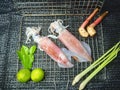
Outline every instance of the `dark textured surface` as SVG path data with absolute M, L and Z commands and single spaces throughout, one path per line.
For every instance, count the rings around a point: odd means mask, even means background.
M 107 0 L 106 1 L 103 7 L 102 11 L 107 10 L 109 11 L 109 15 L 103 20 L 103 24 L 104 36 L 104 40 L 105 50 L 107 50 L 113 45 L 119 41 L 120 41 L 120 11 L 119 7 L 120 5 L 120 1 L 116 0 L 109 2 L 111 1 Z M 107 72 L 107 78 L 103 85 L 100 85 L 103 87 L 100 87 L 100 90 L 102 89 L 102 90 L 106 89 L 104 90 L 119 90 L 120 88 L 120 64 L 119 66 L 120 60 L 120 53 L 119 53 L 117 58 L 111 63 L 108 65 L 106 70 Z M 97 85 L 96 86 L 97 88 Z
M 120 5 L 120 1 L 116 0 L 115 0 L 111 2 L 108 0 L 106 0 L 106 1 L 103 8 L 105 10 L 109 10 L 109 14 L 108 16 L 103 22 L 104 36 L 105 36 L 104 40 L 105 48 L 106 50 L 119 41 L 120 41 L 120 11 L 119 7 Z M 104 84 L 103 87 L 107 88 L 105 89 L 108 90 L 119 90 L 120 88 L 120 64 L 119 66 L 120 60 L 120 52 L 118 56 L 112 63 L 110 63 L 107 67 L 107 79 Z
M 19 67 L 15 64 L 19 62 L 16 59 L 17 57 L 15 53 L 18 48 L 19 34 L 20 33 L 19 31 L 22 17 L 20 15 L 16 15 L 16 14 L 12 12 L 14 11 L 13 2 L 9 0 L 1 0 L 0 3 L 0 43 L 0 83 L 0 89 L 3 90 L 12 90 L 16 89 L 16 90 L 20 89 L 24 90 L 28 89 L 29 87 L 29 85 L 31 85 L 30 87 L 36 87 L 37 90 L 40 87 L 39 84 L 34 84 L 31 82 L 27 84 L 22 84 L 20 88 L 16 88 L 19 83 L 16 83 L 15 74 L 17 72 L 18 68 Z M 113 1 L 106 0 L 102 10 L 101 12 L 108 10 L 109 12 L 108 16 L 103 20 L 102 24 L 104 39 L 104 47 L 105 51 L 106 51 L 116 43 L 119 41 L 120 41 L 120 12 L 119 5 L 120 7 L 119 0 L 111 0 Z M 120 84 L 119 86 L 120 80 L 120 64 L 119 66 L 120 60 L 120 53 L 117 58 L 111 63 L 107 66 L 106 71 L 107 76 L 105 80 L 97 81 L 94 79 L 90 82 L 86 88 L 88 90 L 119 90 L 120 88 Z M 47 87 L 47 82 L 43 82 L 46 83 L 46 89 L 49 88 L 55 90 L 54 85 L 54 83 L 49 83 L 49 85 L 48 86 L 52 85 L 50 86 L 52 87 Z M 68 85 L 72 88 L 69 88 L 69 90 L 73 90 L 75 88 L 70 85 Z M 62 87 L 59 85 L 63 84 L 61 83 L 55 85 L 61 87 L 61 90 L 62 90 Z M 31 89 L 31 90 L 35 89 L 35 88 L 29 88 Z M 24 87 L 25 86 L 27 87 Z

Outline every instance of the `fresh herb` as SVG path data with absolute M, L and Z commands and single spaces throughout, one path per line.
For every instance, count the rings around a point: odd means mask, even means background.
M 106 11 L 96 19 L 93 23 L 88 26 L 87 27 L 87 31 L 90 36 L 94 36 L 96 34 L 96 30 L 93 28 L 98 25 L 102 20 L 108 13 L 108 11 Z
M 23 45 L 22 45 L 21 49 L 17 51 L 17 56 L 18 54 L 19 59 L 21 62 L 22 66 L 26 69 L 31 69 L 32 68 L 32 64 L 34 60 L 34 55 L 36 48 L 36 46 L 34 45 L 29 48 L 27 46 Z
M 72 85 L 74 85 L 84 76 L 89 72 L 96 67 L 98 67 L 83 81 L 80 85 L 79 90 L 85 89 L 84 88 L 91 79 L 100 71 L 108 64 L 116 58 L 118 53 L 120 50 L 120 41 L 110 49 L 98 59 L 92 64 L 82 72 L 75 77 L 72 83 Z
M 99 10 L 97 7 L 89 16 L 82 24 L 79 28 L 78 30 L 81 36 L 84 37 L 88 37 L 89 35 L 89 34 L 86 30 L 85 28 L 89 22 L 96 14 Z

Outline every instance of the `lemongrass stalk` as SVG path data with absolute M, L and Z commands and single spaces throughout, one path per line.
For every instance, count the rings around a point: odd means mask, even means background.
M 72 85 L 74 85 L 86 74 L 97 66 L 105 60 L 108 56 L 107 55 L 104 59 L 100 60 L 99 59 L 99 63 L 98 61 L 92 64 L 86 69 L 75 77 L 72 83 Z
M 108 56 L 106 56 L 106 57 L 98 62 L 96 62 L 92 64 L 86 69 L 81 73 L 77 75 L 74 79 L 72 83 L 72 85 L 74 85 L 86 74 L 97 66 L 105 60 Z
M 116 52 L 109 55 L 110 57 L 106 60 L 96 69 L 83 81 L 80 85 L 79 90 L 83 90 L 84 88 L 91 79 L 100 71 L 108 64 L 112 61 L 113 61 L 113 58 L 114 60 L 117 56 L 117 54 L 120 50 L 118 49 Z
M 113 52 L 113 48 L 114 50 L 116 46 L 120 44 L 120 42 L 119 42 L 110 49 L 103 55 L 92 64 L 86 69 L 75 77 L 72 83 L 72 85 L 74 85 L 86 74 L 91 70 L 97 66 L 105 60 L 106 60 L 107 57 L 108 59 L 108 55 L 112 50 Z

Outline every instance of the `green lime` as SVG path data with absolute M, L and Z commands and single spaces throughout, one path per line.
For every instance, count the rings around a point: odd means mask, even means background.
M 38 68 L 34 69 L 31 73 L 31 78 L 33 81 L 34 82 L 40 82 L 44 77 L 44 72 L 41 68 Z
M 29 69 L 23 69 L 19 70 L 16 76 L 18 81 L 24 83 L 30 80 L 31 73 Z

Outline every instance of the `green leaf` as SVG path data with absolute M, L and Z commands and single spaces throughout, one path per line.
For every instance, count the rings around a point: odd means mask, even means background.
M 34 61 L 34 55 L 32 54 L 33 55 L 29 55 L 29 59 L 31 63 Z
M 21 49 L 21 53 L 24 54 L 28 54 L 29 50 L 29 48 L 27 46 L 23 45 L 22 45 Z
M 23 67 L 26 68 L 26 59 L 25 55 L 23 55 L 23 59 L 21 61 Z
M 26 46 L 22 45 L 21 49 L 17 51 L 17 54 L 19 58 L 21 61 L 22 66 L 27 69 L 31 69 L 32 68 L 32 64 L 34 60 L 34 53 L 36 49 L 36 46 L 34 44 L 30 49 Z
M 32 63 L 29 63 L 28 69 L 31 69 L 32 67 Z
M 23 60 L 23 58 L 22 53 L 18 50 L 17 49 L 17 53 L 19 60 Z
M 34 55 L 23 55 L 23 60 L 22 61 L 23 67 L 27 69 L 31 69 L 32 68 L 32 64 L 34 60 Z
M 34 62 L 31 62 L 31 60 L 30 55 L 27 55 L 28 61 L 26 61 L 27 65 L 27 68 L 30 69 L 32 68 L 32 63 Z
M 34 54 L 35 50 L 36 50 L 36 46 L 34 44 L 30 49 L 30 51 L 29 49 L 30 54 Z
M 24 68 L 29 69 L 32 69 L 30 68 L 29 68 L 30 62 L 29 55 L 24 55 L 23 63 L 24 65 L 23 64 Z
M 26 61 L 25 59 L 26 67 L 28 70 L 29 68 L 30 60 L 29 55 L 26 55 Z

